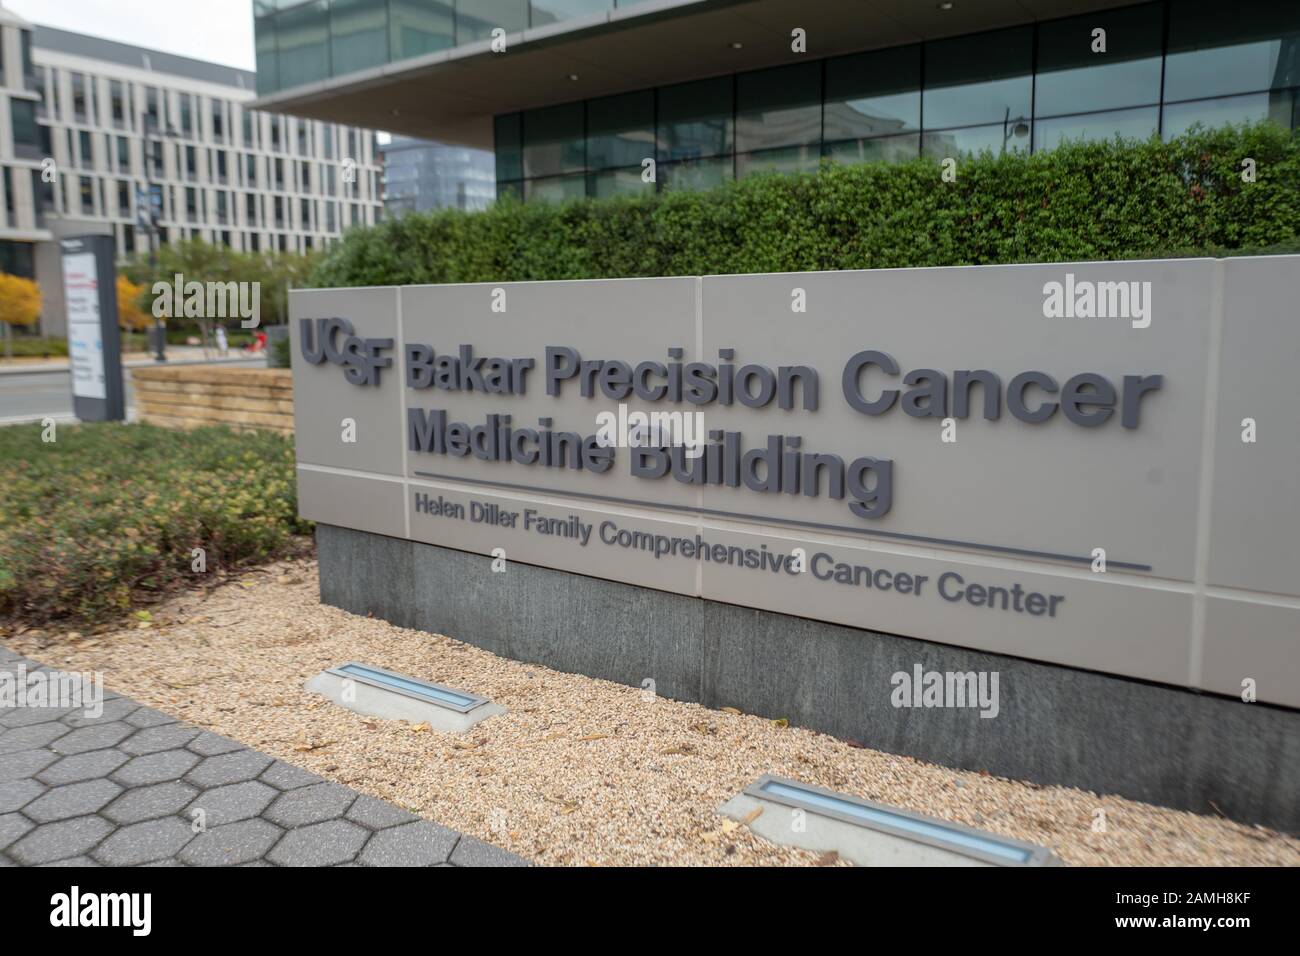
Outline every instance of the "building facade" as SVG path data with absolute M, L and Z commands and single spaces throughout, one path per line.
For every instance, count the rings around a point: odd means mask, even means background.
M 41 178 L 43 153 L 37 120 L 40 98 L 36 85 L 29 24 L 0 7 L 0 271 L 28 278 L 35 277 L 35 250 L 38 243 L 49 242 L 53 237 L 46 224 L 43 204 L 37 201 L 43 191 Z
M 440 209 L 481 210 L 491 204 L 496 195 L 495 163 L 490 151 L 399 136 L 380 146 L 383 163 L 384 201 L 386 216 L 399 216 L 411 211 L 428 211 Z
M 414 135 L 495 146 L 497 192 L 544 200 L 708 186 L 763 170 L 810 170 L 825 159 L 846 162 L 1051 148 L 1065 139 L 1173 137 L 1193 126 L 1270 120 L 1290 129 L 1300 121 L 1300 4 L 1245 0 L 1228 8 L 1213 0 L 1162 0 L 1139 4 L 1083 0 L 954 0 L 945 3 L 859 2 L 852 0 L 459 0 L 443 3 L 420 0 L 255 0 L 260 102 L 269 108 L 370 122 Z M 641 174 L 655 160 L 653 183 Z
M 324 247 L 350 226 L 371 225 L 382 216 L 381 166 L 374 133 L 369 129 L 253 111 L 254 73 L 80 34 L 27 24 L 7 13 L 4 22 L 5 105 L 10 115 L 0 134 L 0 163 L 5 169 L 6 228 L 0 234 L 15 270 L 38 278 L 43 296 L 42 332 L 62 335 L 63 314 L 57 237 L 88 233 L 111 233 L 121 256 L 148 250 L 149 234 L 138 219 L 137 196 L 156 190 L 160 241 L 199 239 L 243 251 L 306 251 Z

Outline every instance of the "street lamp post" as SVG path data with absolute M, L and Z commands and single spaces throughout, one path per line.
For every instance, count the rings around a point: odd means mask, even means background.
M 156 279 L 158 248 L 160 244 L 159 219 L 159 211 L 154 204 L 154 133 L 157 132 L 155 118 L 146 113 L 144 119 L 145 172 L 148 209 L 148 227 L 150 275 Z M 155 311 L 154 327 L 155 347 L 155 361 L 165 363 L 165 331 L 162 320 Z M 158 206 L 161 206 L 161 187 Z

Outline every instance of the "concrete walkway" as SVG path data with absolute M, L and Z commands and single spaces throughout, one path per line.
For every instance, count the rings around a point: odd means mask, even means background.
M 105 690 L 102 714 L 91 719 L 81 708 L 0 707 L 0 866 L 29 865 L 89 866 L 264 865 L 474 866 L 527 865 L 526 861 L 501 849 L 420 818 L 396 806 L 318 776 Z M 0 671 L 51 671 L 0 646 Z

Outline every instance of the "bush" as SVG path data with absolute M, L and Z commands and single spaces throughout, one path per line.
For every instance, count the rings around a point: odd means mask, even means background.
M 40 357 L 45 358 L 67 356 L 68 348 L 66 339 L 61 338 L 24 336 L 14 335 L 7 347 L 14 357 Z M 0 343 L 0 357 L 6 350 L 6 346 Z
M 351 231 L 318 261 L 310 282 L 317 287 L 400 284 L 717 274 L 995 263 L 1148 258 L 1170 250 L 1258 247 L 1300 248 L 1300 137 L 1271 124 L 1194 131 L 1173 141 L 1073 143 L 1045 153 L 961 158 L 955 183 L 942 183 L 938 162 L 921 158 L 903 164 L 827 165 L 815 174 L 756 176 L 712 190 L 546 204 L 501 200 L 485 212 L 442 211 L 387 220 L 370 229 Z M 1243 183 L 1241 161 L 1248 156 L 1256 161 L 1257 181 Z
M 141 424 L 106 423 L 58 427 L 56 442 L 43 443 L 40 425 L 0 428 L 0 616 L 32 623 L 61 622 L 80 625 L 108 621 L 139 603 L 155 600 L 180 583 L 202 580 L 192 569 L 192 549 L 205 548 L 208 575 L 280 555 L 295 548 L 294 535 L 309 529 L 297 516 L 293 440 L 269 433 L 237 433 L 220 427 L 183 432 Z

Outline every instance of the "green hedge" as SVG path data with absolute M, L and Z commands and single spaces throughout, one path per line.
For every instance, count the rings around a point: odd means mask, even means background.
M 140 424 L 58 425 L 53 442 L 45 442 L 41 425 L 0 427 L 0 618 L 37 623 L 60 621 L 79 625 L 107 621 L 136 606 L 156 600 L 176 585 L 214 580 L 224 570 L 294 551 L 294 535 L 310 527 L 297 518 L 293 439 L 266 433 L 239 434 L 221 427 L 179 431 Z M 206 575 L 195 574 L 192 565 L 194 547 L 206 550 Z
M 828 165 L 815 174 L 764 174 L 706 192 L 685 192 L 551 204 L 500 201 L 486 212 L 414 214 L 350 233 L 318 262 L 310 281 L 318 287 L 336 286 L 738 273 L 1019 262 L 1132 259 L 1216 248 L 1230 251 L 1253 247 L 1300 251 L 1300 136 L 1269 124 L 1200 131 L 1172 141 L 1077 143 L 1034 155 L 962 157 L 954 184 L 941 182 L 939 162 L 923 158 L 903 164 Z M 1243 183 L 1241 160 L 1256 160 L 1256 182 Z

